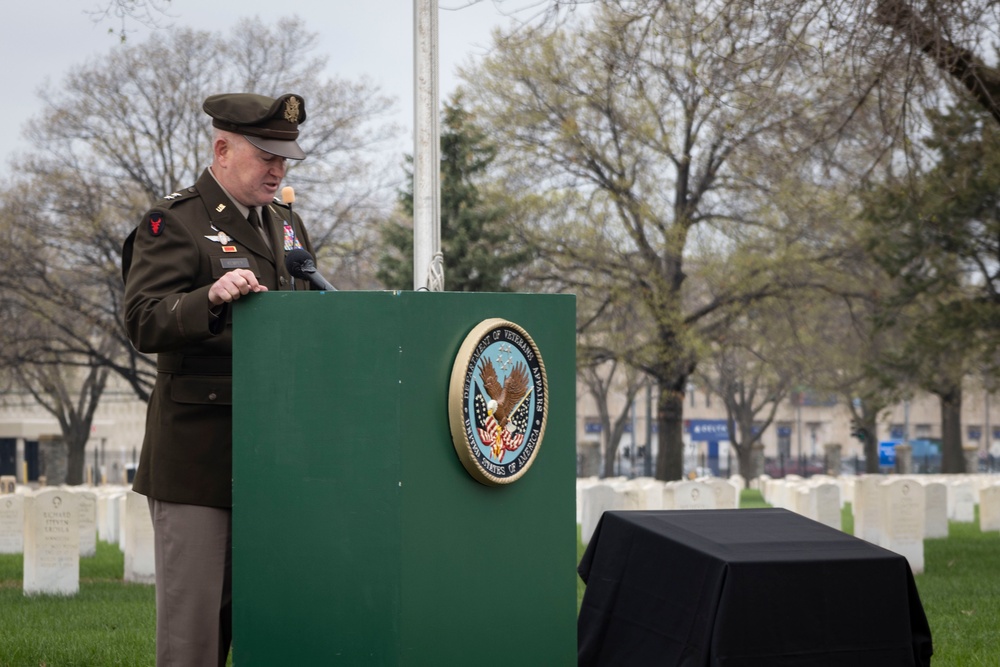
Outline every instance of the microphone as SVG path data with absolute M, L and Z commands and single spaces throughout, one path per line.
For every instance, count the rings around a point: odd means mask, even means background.
M 281 193 L 282 202 L 288 206 L 290 216 L 290 220 L 294 220 L 293 208 L 293 204 L 295 200 L 295 196 L 294 189 L 290 186 L 286 186 L 282 188 Z
M 328 281 L 317 271 L 312 257 L 309 252 L 301 248 L 295 248 L 288 252 L 285 258 L 285 265 L 290 274 L 296 278 L 307 280 L 318 289 L 328 291 L 337 291 L 335 287 Z

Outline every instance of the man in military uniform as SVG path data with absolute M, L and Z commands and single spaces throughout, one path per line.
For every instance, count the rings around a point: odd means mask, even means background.
M 148 497 L 155 535 L 157 634 L 157 666 L 225 665 L 231 642 L 231 464 L 232 460 L 231 303 L 254 292 L 311 288 L 308 281 L 295 281 L 285 267 L 284 254 L 296 247 L 314 253 L 301 219 L 275 198 L 286 171 L 286 160 L 306 157 L 296 140 L 306 115 L 302 97 L 290 94 L 275 99 L 255 94 L 222 94 L 206 98 L 202 108 L 214 120 L 213 161 L 193 186 L 159 200 L 127 239 L 123 246 L 124 316 L 129 338 L 138 351 L 157 354 L 157 378 L 148 406 L 145 437 L 133 489 Z

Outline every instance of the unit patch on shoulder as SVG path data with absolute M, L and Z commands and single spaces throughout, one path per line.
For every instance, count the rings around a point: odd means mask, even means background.
M 163 230 L 163 221 L 162 214 L 157 212 L 149 213 L 148 224 L 151 235 L 155 237 L 160 236 Z
M 548 409 L 548 388 L 544 364 L 540 353 L 530 335 L 517 324 L 498 318 L 483 320 L 470 332 L 462 344 L 453 365 L 448 398 L 450 428 L 454 447 L 463 466 L 476 481 L 489 486 L 508 484 L 518 480 L 534 462 L 543 439 Z

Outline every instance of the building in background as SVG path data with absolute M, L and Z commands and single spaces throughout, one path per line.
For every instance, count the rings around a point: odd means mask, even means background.
M 772 476 L 782 476 L 787 473 L 817 474 L 823 470 L 827 444 L 840 444 L 843 469 L 863 472 L 865 468 L 863 443 L 852 435 L 852 419 L 849 407 L 837 398 L 803 392 L 800 401 L 785 400 L 779 406 L 772 423 L 764 429 L 761 440 L 764 447 L 765 471 Z M 684 406 L 685 473 L 723 475 L 738 472 L 738 457 L 729 445 L 725 406 L 719 397 L 690 384 Z M 931 470 L 939 463 L 939 443 L 942 431 L 939 401 L 933 394 L 919 394 L 910 401 L 893 406 L 879 417 L 877 439 L 882 445 L 909 440 L 913 447 L 914 470 Z M 640 391 L 633 403 L 616 456 L 614 473 L 630 477 L 651 475 L 658 447 L 655 414 L 656 396 L 654 387 L 648 397 L 645 389 Z M 965 389 L 962 411 L 963 445 L 978 450 L 981 468 L 1000 471 L 1000 401 L 983 390 L 982 386 L 971 381 Z M 602 423 L 594 399 L 581 384 L 577 394 L 577 435 L 580 476 L 601 475 Z M 625 407 L 623 394 L 609 398 L 610 414 L 621 414 Z M 650 407 L 654 412 L 652 421 L 647 416 Z
M 800 405 L 787 400 L 779 406 L 773 422 L 762 434 L 767 473 L 776 476 L 793 472 L 820 472 L 823 466 L 826 445 L 839 443 L 844 470 L 864 471 L 863 444 L 851 435 L 851 413 L 842 401 L 803 392 Z M 120 483 L 128 480 L 138 461 L 143 436 L 146 406 L 126 386 L 110 382 L 97 411 L 86 450 L 84 479 Z M 49 440 L 62 438 L 57 420 L 26 394 L 0 394 L 0 475 L 15 475 L 19 483 L 36 482 L 44 472 L 44 451 Z M 738 472 L 737 454 L 729 447 L 725 407 L 718 397 L 691 385 L 684 405 L 685 473 L 724 475 Z M 935 443 L 941 436 L 940 408 L 936 396 L 926 394 L 892 407 L 878 419 L 878 439 L 881 443 L 902 442 L 908 438 L 914 445 L 914 466 L 917 471 L 932 467 Z M 658 445 L 656 421 L 647 416 L 656 406 L 655 389 L 640 391 L 632 405 L 614 463 L 614 473 L 629 476 L 652 475 Z M 976 447 L 982 469 L 1000 470 L 1000 401 L 971 380 L 964 393 L 962 424 L 965 447 Z M 601 475 L 602 425 L 593 399 L 581 385 L 578 389 L 576 422 L 579 475 Z M 620 414 L 625 407 L 622 395 L 609 398 L 611 414 Z
M 104 393 L 91 427 L 91 435 L 86 447 L 84 479 L 96 482 L 122 483 L 127 481 L 137 462 L 144 432 L 146 404 L 136 399 L 134 393 L 109 381 L 109 387 Z M 38 405 L 28 393 L 5 393 L 0 396 L 0 475 L 14 475 L 19 483 L 34 483 L 43 475 L 58 481 L 60 473 L 52 474 L 53 461 L 45 461 L 50 443 L 62 442 L 62 433 L 56 418 Z

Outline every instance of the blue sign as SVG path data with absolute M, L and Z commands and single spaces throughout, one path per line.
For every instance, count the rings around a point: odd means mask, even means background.
M 697 441 L 710 441 L 709 442 L 729 439 L 727 420 L 711 420 L 693 419 L 687 421 L 687 428 L 692 440 Z
M 878 448 L 879 454 L 879 466 L 895 467 L 895 447 L 897 443 L 896 441 L 881 441 Z

